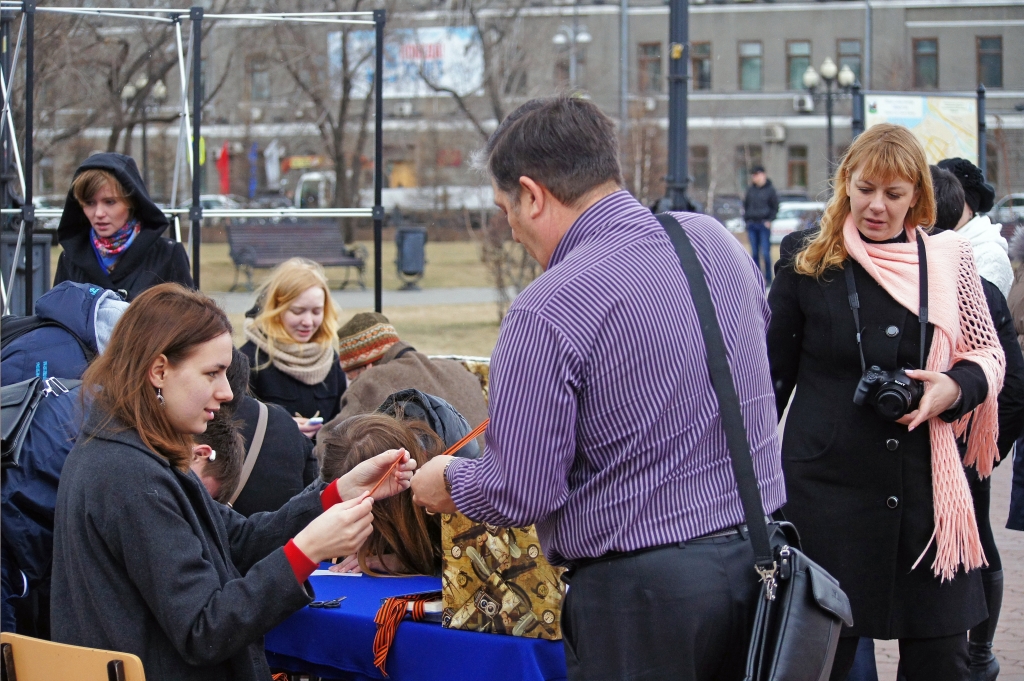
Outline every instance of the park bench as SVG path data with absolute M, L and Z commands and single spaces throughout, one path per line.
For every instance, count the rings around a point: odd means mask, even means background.
M 226 226 L 230 257 L 235 267 L 234 281 L 230 290 L 234 291 L 239 285 L 239 274 L 244 271 L 246 290 L 253 291 L 252 271 L 257 268 L 272 268 L 293 257 L 303 257 L 314 261 L 326 267 L 345 267 L 345 277 L 338 289 L 344 289 L 351 283 L 365 290 L 364 274 L 367 252 L 364 246 L 346 247 L 336 222 L 314 222 L 283 219 L 279 221 L 259 220 L 232 223 Z M 351 276 L 354 268 L 355 279 Z

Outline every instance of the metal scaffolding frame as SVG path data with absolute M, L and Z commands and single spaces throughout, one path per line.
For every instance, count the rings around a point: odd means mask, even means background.
M 186 214 L 191 224 L 189 239 L 194 283 L 200 287 L 200 254 L 203 217 L 230 217 L 275 218 L 286 217 L 371 217 L 374 225 L 374 261 L 375 311 L 382 310 L 382 233 L 384 214 L 382 203 L 383 125 L 383 66 L 385 10 L 354 12 L 298 12 L 242 14 L 205 13 L 203 7 L 195 6 L 188 9 L 76 7 L 39 7 L 36 0 L 0 0 L 0 11 L 22 13 L 22 19 L 11 65 L 0 74 L 0 93 L 4 103 L 0 118 L 0 129 L 6 133 L 22 189 L 23 207 L 0 210 L 0 214 L 21 216 L 21 222 L 7 289 L 3 291 L 3 280 L 0 276 L 0 294 L 5 315 L 10 306 L 21 247 L 26 241 L 25 262 L 25 310 L 31 312 L 33 301 L 33 237 L 36 217 L 60 217 L 61 209 L 34 209 L 33 202 L 34 17 L 39 12 L 81 15 L 168 23 L 175 26 L 181 93 L 181 111 L 171 199 L 172 207 L 175 203 L 183 157 L 191 171 L 191 207 L 164 210 L 172 221 L 174 238 L 180 241 L 180 218 Z M 373 26 L 375 31 L 374 100 L 375 104 L 374 203 L 373 208 L 261 209 L 229 209 L 204 211 L 200 202 L 201 77 L 203 20 L 236 20 Z M 23 155 L 19 156 L 13 117 L 9 106 L 13 80 L 23 36 L 25 44 L 25 146 Z M 183 47 L 181 20 L 191 21 L 191 32 L 187 59 Z M 188 105 L 188 85 L 192 86 L 192 115 L 190 120 Z M 185 141 L 191 127 L 191 145 Z

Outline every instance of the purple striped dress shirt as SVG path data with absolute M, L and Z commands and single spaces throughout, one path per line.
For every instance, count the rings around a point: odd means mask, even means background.
M 580 216 L 557 246 L 546 271 L 515 299 L 502 325 L 490 371 L 490 420 L 484 456 L 477 460 L 453 459 L 446 472 L 457 507 L 470 518 L 500 526 L 536 525 L 546 556 L 554 564 L 686 540 L 743 522 L 743 513 L 709 376 L 698 320 L 676 253 L 660 222 L 625 190 L 598 201 Z M 775 406 L 766 349 L 769 314 L 762 277 L 740 244 L 712 217 L 677 213 L 706 271 L 736 384 L 766 513 L 777 510 L 785 501 Z

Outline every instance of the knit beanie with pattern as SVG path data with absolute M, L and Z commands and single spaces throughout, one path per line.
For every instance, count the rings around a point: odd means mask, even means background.
M 349 371 L 380 360 L 392 346 L 399 341 L 397 332 L 384 315 L 377 313 L 358 313 L 338 331 L 339 341 L 339 361 L 343 371 Z

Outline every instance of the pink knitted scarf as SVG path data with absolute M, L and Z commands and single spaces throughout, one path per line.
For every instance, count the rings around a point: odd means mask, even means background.
M 935 327 L 925 369 L 935 372 L 944 372 L 958 361 L 969 360 L 979 364 L 987 378 L 988 394 L 984 402 L 952 425 L 934 417 L 929 420 L 935 531 L 914 566 L 918 565 L 934 540 L 937 549 L 932 571 L 943 580 L 954 578 L 959 565 L 970 570 L 987 564 L 981 545 L 969 487 L 963 471 L 955 439 L 964 434 L 973 419 L 964 465 L 975 465 L 981 477 L 990 475 L 997 456 L 997 396 L 1002 386 L 1005 367 L 1005 358 L 995 332 L 969 242 L 949 230 L 930 237 L 921 229 L 927 254 L 929 297 L 929 320 Z M 917 229 L 907 226 L 908 243 L 874 244 L 863 241 L 851 216 L 847 216 L 843 233 L 846 250 L 898 303 L 917 315 L 919 307 Z

